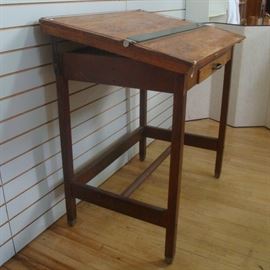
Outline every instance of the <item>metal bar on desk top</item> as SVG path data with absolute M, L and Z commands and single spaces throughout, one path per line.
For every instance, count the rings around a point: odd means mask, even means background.
M 194 24 L 190 24 L 178 27 L 171 28 L 160 31 L 148 33 L 137 35 L 131 36 L 127 38 L 123 41 L 123 46 L 125 47 L 129 47 L 129 45 L 147 41 L 157 39 L 161 37 L 163 37 L 179 33 L 195 30 L 204 26 L 204 25 L 197 23 L 192 23 Z

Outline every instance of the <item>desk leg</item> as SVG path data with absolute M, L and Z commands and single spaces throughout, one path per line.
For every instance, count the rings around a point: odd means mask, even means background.
M 215 178 L 219 178 L 221 174 L 223 157 L 224 147 L 225 138 L 227 121 L 229 99 L 231 80 L 232 60 L 232 59 L 226 64 L 225 69 L 225 71 L 223 89 L 222 99 L 221 112 L 220 122 L 219 129 L 218 141 L 216 157 L 215 172 Z
M 147 124 L 147 90 L 140 90 L 140 127 L 145 127 Z M 146 138 L 147 137 L 143 136 L 139 143 L 139 156 L 141 161 L 144 161 L 146 156 Z
M 72 196 L 71 187 L 71 182 L 73 178 L 74 174 L 73 163 L 72 140 L 71 132 L 70 109 L 69 97 L 68 84 L 68 80 L 64 78 L 61 72 L 61 62 L 59 53 L 58 49 L 58 45 L 57 41 L 53 38 L 52 42 L 56 80 L 58 103 L 59 126 L 60 130 L 61 146 L 62 161 L 64 180 L 65 196 L 67 216 L 68 225 L 72 226 L 75 224 L 76 218 L 76 199 Z
M 181 77 L 177 79 L 173 100 L 173 109 L 172 132 L 172 141 L 171 146 L 170 167 L 169 182 L 168 199 L 168 217 L 166 231 L 165 255 L 166 263 L 171 264 L 175 253 L 176 243 L 177 228 L 179 199 L 180 195 L 181 183 L 182 165 L 184 142 L 185 113 L 186 109 L 186 97 L 185 78 Z
M 61 142 L 63 170 L 64 180 L 65 195 L 67 215 L 67 220 L 69 225 L 72 226 L 75 224 L 76 218 L 76 202 L 74 197 L 72 197 L 71 191 L 71 187 L 70 183 L 72 179 L 74 174 L 73 165 L 72 142 L 71 135 L 70 112 L 69 100 L 68 87 L 68 82 L 61 76 L 57 76 L 57 87 L 58 101 L 59 121 Z

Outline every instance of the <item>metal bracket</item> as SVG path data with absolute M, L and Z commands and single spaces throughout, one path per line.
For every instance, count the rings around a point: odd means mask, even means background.
M 176 27 L 155 32 L 147 33 L 144 34 L 131 36 L 127 38 L 123 41 L 123 46 L 126 48 L 133 44 L 134 44 L 151 40 L 157 39 L 163 37 L 168 36 L 179 33 L 195 30 L 204 26 L 203 24 L 195 23 L 194 24 L 190 24 L 182 26 Z

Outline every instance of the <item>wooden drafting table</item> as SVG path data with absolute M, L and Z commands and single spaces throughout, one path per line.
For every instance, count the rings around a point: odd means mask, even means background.
M 52 42 L 57 85 L 60 131 L 68 224 L 73 225 L 76 219 L 76 210 L 75 197 L 83 200 L 162 227 L 166 228 L 165 258 L 168 263 L 172 262 L 175 250 L 178 214 L 178 206 L 181 184 L 182 161 L 184 144 L 216 151 L 215 177 L 219 177 L 221 172 L 228 104 L 229 96 L 233 49 L 234 45 L 242 41 L 244 37 L 210 26 L 204 26 L 143 11 L 132 11 L 103 14 L 70 16 L 51 18 L 44 18 L 40 20 L 42 30 L 52 36 Z M 86 167 L 74 175 L 68 87 L 68 80 L 85 81 L 140 89 L 140 126 L 134 131 L 126 135 L 103 154 L 99 156 Z M 187 90 L 197 85 L 223 66 L 225 66 L 225 73 L 219 133 L 218 138 L 209 137 L 184 133 Z M 171 146 L 120 195 L 86 185 L 93 178 L 132 146 L 139 141 L 139 158 L 144 161 L 146 153 L 146 137 L 172 142 Z M 132 193 L 157 167 L 169 154 L 170 156 L 169 186 L 167 210 L 128 198 Z M 147 125 L 147 89 L 173 94 L 173 112 L 172 129 L 168 130 Z M 57 40 L 59 38 L 85 45 L 84 49 L 61 53 Z

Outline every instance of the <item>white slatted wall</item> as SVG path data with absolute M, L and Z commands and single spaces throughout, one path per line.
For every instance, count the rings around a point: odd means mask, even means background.
M 40 32 L 38 24 L 38 19 L 43 16 L 48 16 L 79 13 L 113 11 L 130 9 L 143 9 L 183 18 L 185 5 L 183 0 L 170 1 L 166 0 L 94 1 L 76 0 L 1 0 L 0 5 L 0 111 L 0 170 L 1 174 L 0 201 L 0 266 L 61 216 L 65 213 L 59 135 L 56 100 L 55 79 L 52 67 L 51 49 L 47 37 Z M 123 88 L 79 82 L 70 82 L 70 94 L 72 114 L 72 131 L 75 168 L 79 167 L 126 132 L 138 126 L 138 94 L 136 90 L 127 91 Z M 154 125 L 168 128 L 171 124 L 171 109 L 172 99 L 170 95 L 153 92 L 149 92 L 149 122 Z M 98 185 L 125 163 L 134 154 L 134 150 L 121 157 L 95 179 L 94 185 Z

